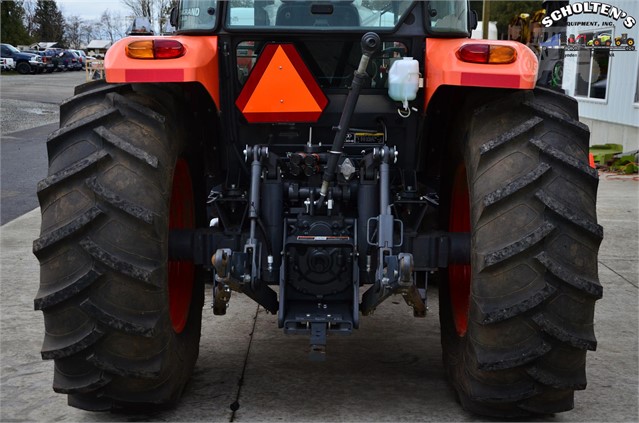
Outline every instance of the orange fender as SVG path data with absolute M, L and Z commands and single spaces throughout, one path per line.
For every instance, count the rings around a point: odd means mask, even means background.
M 172 36 L 166 37 L 144 36 L 136 36 L 122 39 L 115 43 L 107 52 L 104 63 L 107 83 L 150 83 L 173 82 L 199 82 L 204 86 L 219 109 L 220 105 L 217 36 Z M 131 42 L 153 39 L 176 40 L 183 44 L 185 48 L 185 54 L 179 58 L 167 59 L 134 59 L 127 56 L 124 48 Z
M 534 53 L 526 46 L 520 43 L 509 41 L 470 39 L 446 39 L 428 38 L 426 42 L 425 106 L 427 107 L 430 100 L 439 87 L 443 85 L 500 88 L 523 89 L 531 89 L 535 87 L 538 67 L 538 60 Z M 465 62 L 459 59 L 455 53 L 465 44 L 477 44 L 506 45 L 515 48 L 517 52 L 517 58 L 513 63 L 505 64 L 482 64 Z

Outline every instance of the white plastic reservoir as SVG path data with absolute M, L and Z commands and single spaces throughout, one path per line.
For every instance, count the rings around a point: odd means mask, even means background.
M 411 57 L 405 57 L 401 60 L 396 60 L 391 66 L 389 70 L 388 89 L 389 97 L 394 100 L 402 102 L 404 109 L 408 109 L 408 101 L 415 100 L 419 86 L 419 62 Z

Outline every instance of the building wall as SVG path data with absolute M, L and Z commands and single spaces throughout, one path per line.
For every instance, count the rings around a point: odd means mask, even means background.
M 625 33 L 635 39 L 635 51 L 610 49 L 605 72 L 606 62 L 594 60 L 587 64 L 588 55 L 593 48 L 581 48 L 581 56 L 577 51 L 565 50 L 563 87 L 569 95 L 575 96 L 579 103 L 580 119 L 591 127 L 591 145 L 610 143 L 623 144 L 624 152 L 639 149 L 639 48 L 639 22 L 629 29 L 624 27 L 623 19 L 617 20 L 594 14 L 582 14 L 568 17 L 569 25 L 567 29 L 568 34 L 612 32 L 612 39 Z M 586 73 L 591 72 L 589 82 L 597 81 L 600 86 L 607 81 L 605 98 L 592 98 L 593 92 L 587 87 L 585 96 L 583 81 L 580 90 L 578 78 Z M 639 20 L 639 2 L 632 0 L 610 0 L 608 3 L 621 9 Z M 608 49 L 596 49 L 599 59 L 604 53 L 608 55 Z M 606 78 L 596 76 L 601 73 L 607 73 Z M 579 25 L 583 22 L 588 25 Z
M 591 132 L 590 145 L 611 144 L 619 144 L 623 145 L 623 151 L 627 152 L 639 150 L 639 127 L 615 123 L 607 122 L 600 120 L 580 117 L 580 121 L 589 126 Z

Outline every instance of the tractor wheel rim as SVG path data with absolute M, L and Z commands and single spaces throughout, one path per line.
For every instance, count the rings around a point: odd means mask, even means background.
M 448 276 L 451 307 L 456 331 L 459 336 L 464 336 L 467 332 L 470 303 L 471 279 L 471 266 L 468 264 L 453 264 L 448 266 Z M 464 166 L 460 166 L 455 173 L 454 181 L 451 196 L 451 204 L 449 218 L 449 232 L 470 232 L 470 207 L 469 194 L 466 176 L 466 170 Z
M 195 271 L 193 263 L 189 261 L 169 260 L 168 265 L 168 285 L 170 317 L 174 331 L 179 334 L 183 331 L 187 323 L 192 294 Z M 193 229 L 195 224 L 194 211 L 194 199 L 190 174 L 186 160 L 178 159 L 174 173 L 169 214 L 169 231 L 173 229 Z

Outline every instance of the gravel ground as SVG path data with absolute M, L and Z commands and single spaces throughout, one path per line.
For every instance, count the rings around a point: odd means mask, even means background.
M 0 90 L 1 94 L 0 107 L 0 135 L 4 136 L 14 132 L 59 122 L 59 103 L 73 95 L 74 87 L 87 81 L 85 72 L 63 72 L 47 74 L 29 75 L 21 75 L 11 72 L 0 74 Z
M 59 106 L 56 104 L 49 104 L 18 100 L 8 99 L 3 99 L 0 103 L 0 133 L 3 135 L 22 130 L 57 122 L 59 121 Z M 34 125 L 35 121 L 38 124 Z

